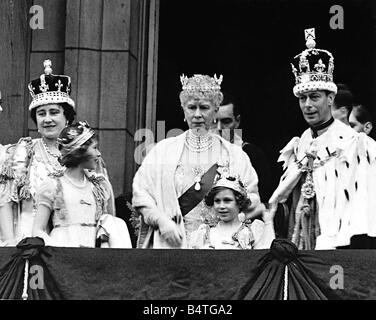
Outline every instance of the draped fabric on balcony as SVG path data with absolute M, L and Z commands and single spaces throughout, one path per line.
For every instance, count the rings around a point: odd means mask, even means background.
M 19 243 L 18 248 L 0 248 L 0 299 L 21 299 L 24 287 L 25 260 L 29 261 L 27 299 L 151 299 L 159 300 L 170 299 L 199 300 L 282 299 L 286 297 L 291 300 L 302 299 L 376 299 L 376 272 L 374 268 L 376 261 L 376 251 L 368 250 L 298 251 L 291 243 L 283 240 L 274 241 L 270 250 L 181 250 L 70 248 L 44 247 L 43 240 L 36 238 L 28 238 Z M 340 287 L 343 279 L 343 289 L 331 290 L 330 285 Z M 286 265 L 288 266 L 287 278 L 288 282 L 286 287 L 285 277 Z

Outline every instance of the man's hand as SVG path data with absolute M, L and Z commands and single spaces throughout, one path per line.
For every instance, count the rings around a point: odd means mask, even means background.
M 262 214 L 263 221 L 266 223 L 272 223 L 274 219 L 274 217 L 278 207 L 278 203 L 274 202 L 272 203 L 268 203 L 266 208 L 265 209 Z
M 256 205 L 252 205 L 245 210 L 244 211 L 247 220 L 248 219 L 254 219 L 259 216 L 263 214 L 263 213 L 266 208 L 264 204 L 263 203 L 259 203 Z

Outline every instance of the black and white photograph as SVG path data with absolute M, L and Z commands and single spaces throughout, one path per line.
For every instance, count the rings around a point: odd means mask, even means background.
M 137 300 L 142 302 L 127 305 L 136 315 L 148 318 L 168 317 L 174 318 L 236 315 L 252 304 L 248 300 L 376 300 L 376 0 L 0 0 L 0 300 Z

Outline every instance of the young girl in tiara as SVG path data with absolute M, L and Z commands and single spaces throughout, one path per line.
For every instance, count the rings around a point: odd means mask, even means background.
M 69 247 L 93 247 L 97 246 L 119 248 L 132 248 L 127 226 L 124 221 L 107 213 L 107 207 L 111 192 L 110 182 L 102 175 L 93 173 L 98 163 L 100 154 L 97 148 L 97 143 L 94 132 L 85 121 L 65 127 L 58 140 L 61 156 L 59 160 L 62 165 L 66 167 L 64 174 L 47 179 L 42 185 L 37 195 L 37 213 L 33 227 L 33 236 L 42 237 L 47 245 Z M 48 231 L 49 221 L 53 222 L 51 232 Z
M 221 177 L 216 181 L 208 195 L 205 198 L 206 205 L 214 210 L 218 220 L 202 224 L 199 228 L 193 235 L 192 248 L 201 249 L 269 249 L 272 241 L 275 237 L 273 224 L 274 210 L 265 210 L 263 214 L 263 221 L 256 219 L 253 222 L 245 221 L 245 216 L 242 212 L 242 208 L 248 208 L 250 199 L 248 199 L 246 189 L 239 178 L 228 176 L 226 177 Z

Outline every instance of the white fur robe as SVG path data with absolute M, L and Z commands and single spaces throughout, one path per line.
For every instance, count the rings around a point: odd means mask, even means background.
M 316 150 L 318 156 L 313 163 L 319 167 L 314 168 L 313 177 L 319 214 L 320 234 L 316 241 L 316 249 L 333 249 L 339 246 L 345 246 L 350 244 L 350 239 L 353 235 L 364 234 L 374 237 L 376 236 L 376 142 L 363 133 L 359 133 L 336 119 L 326 132 L 316 138 L 312 138 L 311 129 L 307 129 L 300 138 L 296 137 L 291 140 L 282 151 L 278 161 L 283 161 L 286 170 L 281 179 L 280 183 L 269 202 L 285 202 L 301 177 L 302 173 L 299 169 L 295 161 L 301 161 L 305 156 L 307 151 Z M 336 152 L 336 156 L 328 158 L 328 153 Z M 307 157 L 301 163 L 306 163 Z

